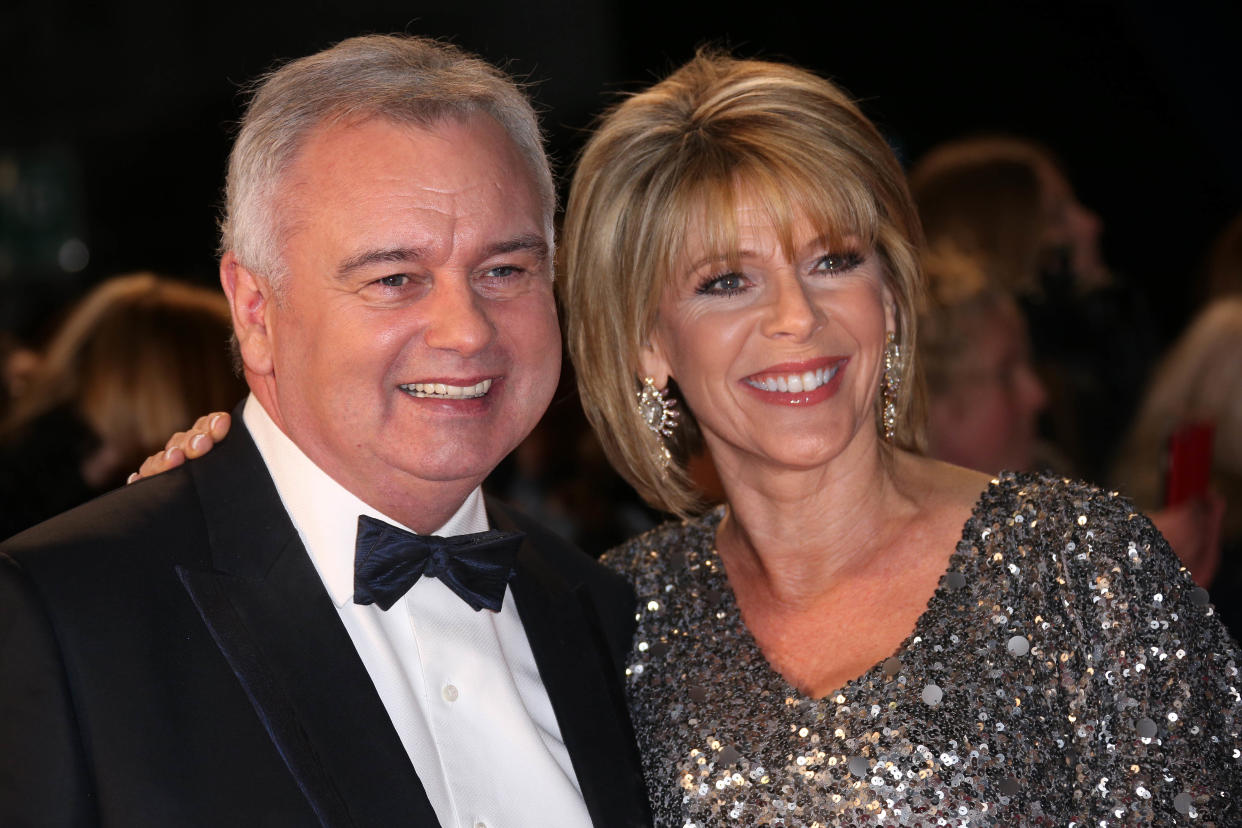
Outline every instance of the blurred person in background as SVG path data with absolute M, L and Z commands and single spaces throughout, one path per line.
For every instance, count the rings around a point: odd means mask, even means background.
M 1242 294 L 1242 212 L 1231 220 L 1214 240 L 1208 257 L 1204 292 L 1208 300 Z
M 36 372 L 40 360 L 38 352 L 26 344 L 16 335 L 7 331 L 0 331 L 0 423 L 5 419 L 15 402 L 24 392 L 32 375 Z
M 193 412 L 230 407 L 245 389 L 233 370 L 228 344 L 232 329 L 227 303 L 219 293 L 146 273 L 116 277 L 97 287 L 72 310 L 48 346 L 42 361 L 25 378 L 25 385 L 0 429 L 0 538 L 4 538 L 125 482 L 126 476 L 146 456 L 162 447 L 167 435 L 193 419 Z
M 1224 621 L 1237 638 L 1242 628 L 1242 574 L 1239 557 L 1242 553 L 1242 297 L 1235 296 L 1214 301 L 1199 314 L 1158 365 L 1112 475 L 1112 484 L 1149 514 L 1202 587 L 1208 588 Z M 1209 491 L 1178 505 L 1166 506 L 1166 447 L 1177 428 L 1190 423 L 1209 423 L 1214 426 Z
M 910 181 L 930 250 L 948 245 L 978 260 L 990 277 L 1017 296 L 1028 321 L 1035 361 L 1049 397 L 1043 432 L 1074 465 L 1067 473 L 1101 481 L 1118 440 L 1130 419 L 1155 349 L 1153 324 L 1141 298 L 1109 271 L 1100 252 L 1101 220 L 1079 201 L 1062 166 L 1050 150 L 1023 137 L 981 136 L 950 141 L 931 150 L 910 170 Z
M 1038 416 L 1047 404 L 1047 395 L 1031 361 L 1029 341 L 1022 312 L 1009 292 L 991 282 L 978 262 L 947 248 L 924 255 L 927 291 L 920 313 L 918 334 L 928 393 L 928 453 L 937 459 L 992 474 L 1007 471 L 1034 471 L 1049 465 L 1038 440 Z
M 986 136 L 949 141 L 928 152 L 910 171 L 911 184 L 930 249 L 947 244 L 982 261 L 987 272 L 1015 294 L 1037 294 L 1046 289 L 1049 280 L 1068 279 L 1076 290 L 1088 290 L 1108 284 L 1112 278 L 1103 261 L 1099 246 L 1102 224 L 1100 218 L 1078 201 L 1060 165 L 1050 151 L 1033 142 L 1016 137 Z

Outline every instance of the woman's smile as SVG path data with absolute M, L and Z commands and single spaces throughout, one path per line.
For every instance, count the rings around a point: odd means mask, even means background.
M 806 362 L 776 365 L 742 379 L 741 383 L 765 402 L 778 405 L 809 405 L 821 402 L 833 396 L 840 387 L 840 376 L 849 361 L 848 357 L 827 357 Z

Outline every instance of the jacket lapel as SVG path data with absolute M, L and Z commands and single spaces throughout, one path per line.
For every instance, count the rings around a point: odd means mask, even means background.
M 207 456 L 189 465 L 202 501 L 210 541 L 213 567 L 206 570 L 180 566 L 178 573 L 214 640 L 247 693 L 257 715 L 323 826 L 438 825 L 431 805 L 358 654 L 291 523 L 237 409 L 233 433 Z
M 517 574 L 511 584 L 516 605 L 534 655 L 538 670 L 555 712 L 561 736 L 571 758 L 586 805 L 596 827 L 649 825 L 645 790 L 635 742 L 625 704 L 623 686 L 611 659 L 595 602 L 586 586 L 568 583 L 558 569 L 537 549 L 537 541 L 528 534 L 518 555 Z M 503 511 L 488 509 L 495 529 L 519 529 Z

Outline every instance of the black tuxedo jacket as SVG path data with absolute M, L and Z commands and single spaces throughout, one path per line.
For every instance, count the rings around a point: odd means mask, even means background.
M 95 500 L 0 544 L 0 826 L 436 826 L 431 806 L 373 685 L 283 506 L 253 442 L 237 416 L 232 435 L 204 458 Z M 640 767 L 624 705 L 619 673 L 633 627 L 633 594 L 625 583 L 537 525 L 489 501 L 493 526 L 527 532 L 511 589 L 595 826 L 649 825 Z M 479 773 L 487 773 L 488 757 L 478 757 Z

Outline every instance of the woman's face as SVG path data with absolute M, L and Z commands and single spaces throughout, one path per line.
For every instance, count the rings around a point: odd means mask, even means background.
M 931 454 L 936 458 L 991 474 L 1006 470 L 1032 470 L 1036 462 L 1037 419 L 1047 402 L 1046 392 L 1031 363 L 1025 323 L 1019 310 L 1008 303 L 982 319 L 974 328 L 952 386 L 930 399 L 928 429 Z
M 875 446 L 874 404 L 880 381 L 886 331 L 895 329 L 892 302 L 882 277 L 882 263 L 873 250 L 829 245 L 820 229 L 802 220 L 793 229 L 794 248 L 790 257 L 781 248 L 778 233 L 752 199 L 742 197 L 736 211 L 738 268 L 731 267 L 723 251 L 709 250 L 701 232 L 691 231 L 677 270 L 660 303 L 655 327 L 642 357 L 643 369 L 661 385 L 670 377 L 676 381 L 724 478 L 742 462 L 811 470 L 850 450 L 864 451 Z

